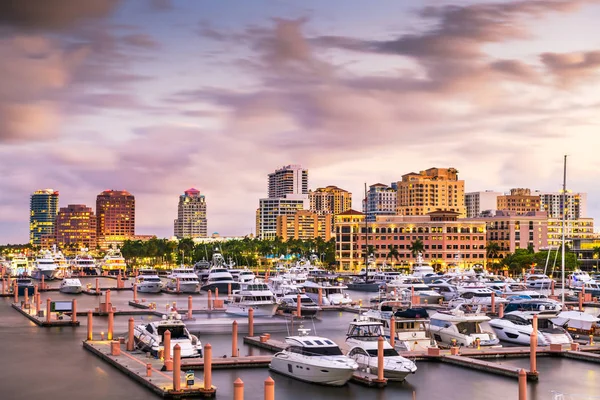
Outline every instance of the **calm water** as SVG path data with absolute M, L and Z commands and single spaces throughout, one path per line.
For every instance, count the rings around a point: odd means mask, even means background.
M 60 328 L 40 329 L 9 307 L 10 299 L 0 299 L 0 338 L 3 367 L 0 376 L 0 399 L 36 399 L 41 398 L 82 399 L 143 399 L 154 398 L 153 394 L 83 349 L 81 343 L 86 333 L 85 318 L 80 328 Z M 382 400 L 411 399 L 413 389 L 419 399 L 463 400 L 468 399 L 518 399 L 517 379 L 505 378 L 433 362 L 418 362 L 418 372 L 402 383 L 391 383 L 383 390 L 366 388 L 351 383 L 341 388 L 331 388 L 304 383 L 260 369 L 213 371 L 214 384 L 218 387 L 217 398 L 232 399 L 232 382 L 239 377 L 245 382 L 245 400 L 263 400 L 263 381 L 270 375 L 275 380 L 276 400 L 331 399 L 338 395 L 347 399 L 373 399 Z M 540 382 L 529 384 L 528 400 L 552 399 L 551 390 L 600 397 L 600 370 L 597 365 L 564 359 L 539 358 Z M 333 339 L 342 343 L 349 321 L 356 316 L 348 313 L 329 312 L 324 315 L 325 320 L 315 322 L 316 333 Z M 201 335 L 202 343 L 212 343 L 215 357 L 228 354 L 231 348 L 229 335 Z M 83 311 L 96 306 L 99 299 L 91 296 L 78 295 L 78 309 Z M 131 292 L 114 292 L 112 298 L 117 307 L 123 309 L 132 296 Z M 171 295 L 154 295 L 159 307 L 178 298 Z M 115 323 L 116 333 L 126 331 L 127 317 L 117 317 Z M 528 368 L 528 359 L 501 360 L 501 362 Z M 240 337 L 240 354 L 261 354 L 261 351 L 244 346 Z M 95 317 L 95 333 L 106 327 L 106 319 Z M 48 296 L 58 300 L 73 298 L 59 293 L 44 293 L 42 301 Z M 196 296 L 197 302 L 206 301 L 206 295 Z M 276 338 L 284 338 L 285 332 L 272 334 Z M 185 304 L 186 297 L 182 296 L 179 301 Z M 304 326 L 313 329 L 312 322 Z M 201 380 L 201 371 L 196 374 Z

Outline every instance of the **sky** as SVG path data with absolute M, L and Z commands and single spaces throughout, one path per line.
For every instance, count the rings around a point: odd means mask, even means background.
M 554 192 L 562 187 L 562 156 L 568 155 L 567 188 L 588 194 L 588 217 L 600 217 L 600 187 L 595 183 L 600 169 L 600 89 L 600 0 L 522 0 L 518 1 L 416 0 L 259 0 L 249 1 L 227 0 L 33 0 L 0 4 L 0 243 L 27 243 L 30 194 L 37 189 L 50 188 L 60 191 L 60 205 L 83 204 L 95 207 L 95 196 L 105 189 L 127 190 L 136 196 L 136 233 L 171 237 L 179 194 L 193 186 L 207 196 L 208 230 L 228 236 L 254 233 L 258 199 L 267 196 L 267 174 L 284 165 L 300 164 L 309 170 L 309 189 L 335 185 L 354 193 L 354 208 L 359 210 L 364 184 L 398 182 L 403 174 L 433 167 L 456 167 L 468 191 L 490 190 L 507 191 L 515 186 Z

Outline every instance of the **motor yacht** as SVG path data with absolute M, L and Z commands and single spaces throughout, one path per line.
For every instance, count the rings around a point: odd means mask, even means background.
M 59 291 L 63 293 L 73 294 L 77 294 L 82 292 L 83 288 L 82 284 L 80 280 L 76 278 L 66 278 L 62 280 Z
M 124 273 L 127 267 L 126 262 L 119 249 L 110 249 L 100 263 L 100 267 L 103 272 L 105 271 L 111 275 L 118 275 L 120 271 Z
M 443 301 L 449 301 L 459 296 L 458 290 L 456 286 L 450 283 L 440 279 L 438 279 L 427 285 L 432 289 L 437 292 L 443 296 Z
M 394 292 L 391 297 L 395 297 L 396 293 L 398 297 L 403 296 L 408 299 L 410 299 L 411 293 L 419 297 L 419 303 L 438 304 L 440 300 L 443 300 L 444 296 L 433 290 L 427 285 L 423 281 L 422 279 L 409 276 L 401 276 L 394 280 L 387 283 L 386 290 L 389 292 Z
M 74 274 L 91 275 L 100 275 L 100 270 L 98 267 L 95 259 L 83 249 L 81 253 L 77 254 L 75 258 L 71 260 L 71 269 Z
M 503 341 L 529 346 L 531 336 L 533 333 L 533 327 L 532 323 L 534 314 L 538 316 L 538 329 L 537 334 L 539 346 L 548 346 L 551 344 L 567 344 L 572 343 L 572 338 L 565 329 L 556 326 L 552 323 L 551 318 L 556 317 L 556 313 L 552 311 L 541 311 L 535 312 L 517 311 L 513 311 L 506 314 L 501 318 L 492 319 L 489 324 L 499 339 Z
M 589 281 L 584 283 L 581 288 L 585 291 L 585 294 L 589 294 L 593 297 L 600 297 L 600 281 L 597 281 L 591 280 Z
M 23 296 L 26 291 L 28 295 L 32 295 L 34 292 L 34 285 L 31 278 L 25 277 L 20 277 L 16 279 L 18 295 Z
M 568 275 L 568 284 L 569 288 L 576 289 L 581 288 L 586 283 L 592 281 L 592 279 L 588 273 L 580 270 L 575 270 L 572 274 Z
M 302 316 L 311 317 L 315 316 L 322 309 L 310 297 L 305 294 L 296 293 L 298 294 L 291 293 L 283 296 L 279 298 L 279 302 L 278 309 L 283 311 L 286 314 L 291 314 L 297 312 L 297 305 L 298 295 L 300 296 L 300 302 L 301 314 Z
M 166 289 L 172 291 L 177 291 L 179 285 L 179 291 L 183 293 L 199 293 L 200 283 L 197 276 L 194 272 L 193 268 L 180 267 L 178 268 L 174 268 L 168 278 Z
M 206 281 L 201 288 L 202 291 L 207 291 L 211 290 L 213 294 L 218 287 L 219 292 L 227 294 L 229 289 L 229 285 L 231 285 L 231 291 L 239 290 L 240 286 L 239 282 L 235 282 L 231 274 L 227 268 L 218 266 L 213 266 L 210 270 L 208 277 Z
M 307 281 L 300 286 L 310 298 L 318 304 L 319 290 L 321 288 L 322 296 L 322 305 L 349 305 L 353 302 L 344 291 L 348 288 L 344 285 L 333 285 L 329 282 L 325 282 L 319 283 L 311 281 Z
M 492 293 L 496 293 L 494 291 L 488 288 L 484 287 L 479 287 L 475 288 L 463 289 L 459 296 L 451 300 L 450 300 L 448 304 L 450 308 L 454 308 L 461 304 L 465 304 L 473 306 L 483 306 L 490 307 L 492 302 Z M 495 304 L 503 304 L 507 302 L 506 299 L 499 296 L 495 296 Z M 459 293 L 461 289 L 459 286 Z
M 527 285 L 529 288 L 540 289 L 550 289 L 552 284 L 553 280 L 546 275 L 542 274 L 526 274 L 523 283 Z
M 346 344 L 349 348 L 347 355 L 356 361 L 360 368 L 365 370 L 369 369 L 372 373 L 377 374 L 378 370 L 378 338 L 384 336 L 383 325 L 379 322 L 375 322 L 363 317 L 359 318 L 351 322 L 346 337 Z M 416 372 L 417 368 L 413 362 L 399 355 L 397 351 L 386 341 L 384 341 L 383 351 L 384 363 L 384 378 L 394 381 L 403 381 L 408 375 Z
M 274 355 L 269 367 L 273 371 L 305 382 L 336 386 L 342 386 L 346 384 L 358 367 L 356 361 L 344 355 L 338 345 L 328 338 L 307 335 L 310 330 L 301 328 L 298 335 L 287 337 L 286 342 L 289 346 L 284 350 Z
M 11 276 L 18 276 L 26 274 L 29 274 L 30 271 L 27 257 L 23 254 L 17 254 L 12 257 L 10 264 L 9 269 Z
M 481 324 L 485 322 L 489 322 L 490 318 L 478 310 L 475 312 L 464 312 L 460 306 L 450 311 L 440 311 L 434 314 L 430 318 L 430 329 L 431 333 L 438 344 L 442 343 L 450 347 L 454 342 L 459 346 L 476 346 L 476 339 L 479 339 L 481 346 L 501 347 L 499 344 L 499 340 L 493 332 L 487 332 L 482 328 Z
M 54 245 L 52 254 L 54 259 L 54 261 L 57 267 L 56 269 L 55 278 L 62 279 L 67 278 L 71 276 L 71 271 L 69 263 L 62 252 L 57 249 L 56 245 Z
M 412 266 L 411 275 L 417 278 L 422 278 L 427 275 L 434 274 L 435 272 L 433 267 L 429 263 L 425 262 L 423 258 L 422 253 L 418 253 L 416 261 Z
M 143 293 L 159 293 L 164 288 L 164 284 L 160 278 L 157 272 L 154 268 L 142 268 L 138 270 L 138 275 L 135 281 L 136 287 L 138 292 Z M 180 287 L 182 282 L 180 280 Z M 176 281 L 175 283 L 175 289 L 176 287 Z
M 240 283 L 240 289 L 233 292 L 232 300 L 225 300 L 226 313 L 236 315 L 247 316 L 250 309 L 254 309 L 254 316 L 273 316 L 278 306 L 276 302 L 273 294 L 265 283 Z
M 168 329 L 171 334 L 171 354 L 173 354 L 173 349 L 175 345 L 179 345 L 181 349 L 181 357 L 185 358 L 202 357 L 202 345 L 199 339 L 188 331 L 185 324 L 178 313 L 172 311 L 168 315 L 163 315 L 163 319 L 145 324 L 135 326 L 134 331 L 134 339 L 137 347 L 143 351 L 150 352 L 152 356 L 158 357 L 158 351 L 164 348 L 164 334 Z
M 241 270 L 239 270 L 238 282 L 241 283 L 246 283 L 253 282 L 256 278 L 255 274 L 249 269 L 245 268 Z
M 208 277 L 209 272 L 211 265 L 211 263 L 205 259 L 202 259 L 194 264 L 194 270 L 197 275 L 200 282 L 204 282 Z
M 524 311 L 528 312 L 551 311 L 558 314 L 562 309 L 562 304 L 554 300 L 548 299 L 532 299 L 530 296 L 519 295 L 512 298 L 508 298 L 509 302 L 504 307 L 504 313 L 506 314 L 513 311 Z
M 52 254 L 49 250 L 45 250 L 40 253 L 36 258 L 33 264 L 32 276 L 34 279 L 41 280 L 43 276 L 45 280 L 51 280 L 56 278 L 57 270 L 57 266 L 55 262 L 54 258 Z
M 600 319 L 590 314 L 579 311 L 563 311 L 551 320 L 555 325 L 560 326 L 568 330 L 569 332 L 587 335 L 596 335 L 600 334 Z

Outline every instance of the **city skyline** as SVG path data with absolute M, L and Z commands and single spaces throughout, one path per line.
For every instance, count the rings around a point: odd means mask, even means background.
M 170 237 L 179 194 L 188 187 L 198 187 L 210 202 L 208 234 L 243 235 L 254 231 L 257 202 L 267 194 L 265 179 L 275 168 L 296 163 L 309 170 L 309 189 L 334 185 L 353 193 L 353 209 L 361 210 L 364 182 L 391 184 L 405 174 L 433 167 L 455 167 L 465 184 L 465 192 L 519 188 L 552 192 L 561 190 L 563 154 L 569 154 L 567 189 L 588 194 L 588 217 L 600 217 L 600 191 L 593 182 L 600 163 L 594 152 L 600 142 L 593 129 L 600 123 L 600 96 L 595 89 L 600 69 L 599 1 L 591 0 L 555 1 L 378 1 L 367 4 L 355 0 L 322 2 L 255 1 L 251 4 L 229 1 L 214 2 L 89 0 L 85 2 L 46 0 L 53 7 L 41 14 L 21 5 L 0 5 L 0 54 L 5 72 L 0 78 L 0 172 L 0 243 L 27 243 L 30 194 L 48 186 L 60 191 L 60 206 L 95 203 L 95 196 L 108 187 L 127 190 L 136 196 L 136 233 Z

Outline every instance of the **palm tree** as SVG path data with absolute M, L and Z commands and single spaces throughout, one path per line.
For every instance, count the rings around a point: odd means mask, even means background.
M 491 241 L 487 243 L 486 248 L 486 254 L 487 258 L 489 258 L 493 259 L 498 258 L 500 247 L 497 242 L 495 242 Z
M 409 250 L 410 249 L 411 250 L 411 254 L 416 258 L 419 253 L 423 253 L 424 251 L 424 245 L 421 239 L 418 239 L 411 243 Z
M 395 258 L 396 262 L 400 261 L 399 260 L 399 253 L 397 247 L 396 249 L 392 244 L 388 245 L 388 253 L 385 260 Z

